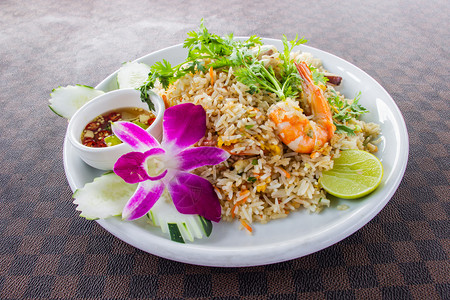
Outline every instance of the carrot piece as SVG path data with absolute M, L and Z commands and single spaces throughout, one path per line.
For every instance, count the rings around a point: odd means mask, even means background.
M 211 79 L 211 84 L 213 87 L 214 83 L 214 78 L 213 67 L 211 66 L 209 70 L 209 72 Z
M 258 179 L 261 177 L 261 173 L 259 173 L 253 172 L 253 176 Z
M 241 221 L 240 219 L 242 225 L 251 233 L 252 233 L 253 229 L 252 231 L 252 227 L 249 226 L 245 221 L 241 219 Z
M 223 199 L 222 196 L 222 194 L 219 188 L 213 185 L 213 187 L 216 193 L 219 198 L 219 199 Z
M 169 104 L 167 98 L 167 97 L 164 93 L 162 96 L 163 101 L 165 105 L 166 110 L 168 107 L 169 109 Z
M 279 167 L 283 172 L 286 178 L 290 178 L 291 177 L 290 173 L 283 168 Z
M 246 202 L 246 200 L 247 200 L 250 193 L 251 192 L 247 190 L 245 191 L 246 195 L 243 199 L 242 199 L 235 203 L 231 211 L 232 218 L 236 217 L 235 216 L 235 211 L 237 207 L 238 206 Z M 239 195 L 240 196 L 241 196 L 240 192 Z

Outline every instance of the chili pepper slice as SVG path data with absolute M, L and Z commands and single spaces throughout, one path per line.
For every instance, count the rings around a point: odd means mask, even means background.
M 110 113 L 107 118 L 107 120 L 109 120 L 113 122 L 117 121 L 121 118 L 121 114 L 120 113 L 112 112 L 114 113 Z
M 110 133 L 112 132 L 110 132 L 106 130 L 102 130 L 95 134 L 97 139 L 98 141 L 99 139 L 99 141 L 104 139 L 106 137 L 112 134 Z
M 85 129 L 88 130 L 94 131 L 98 129 L 100 127 L 100 123 L 98 122 L 93 122 L 89 123 L 88 125 L 86 125 Z
M 154 122 L 156 118 L 150 118 L 147 122 L 148 126 L 149 126 Z
M 94 139 L 90 138 L 84 138 L 83 141 L 83 145 L 90 147 L 95 147 L 96 143 L 97 144 Z

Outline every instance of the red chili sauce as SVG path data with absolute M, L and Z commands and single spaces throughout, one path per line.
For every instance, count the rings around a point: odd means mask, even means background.
M 113 146 L 121 142 L 117 139 L 112 132 L 111 127 L 111 122 L 122 121 L 127 121 L 132 122 L 145 129 L 149 127 L 154 121 L 155 117 L 152 113 L 141 108 L 131 107 L 127 107 L 108 112 L 95 118 L 85 126 L 81 136 L 81 141 L 83 145 L 90 147 L 98 147 L 96 148 Z

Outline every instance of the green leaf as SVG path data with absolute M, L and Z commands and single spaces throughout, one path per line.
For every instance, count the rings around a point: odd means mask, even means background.
M 328 98 L 329 103 L 333 114 L 333 119 L 336 126 L 336 133 L 346 133 L 350 135 L 355 135 L 355 130 L 348 126 L 348 121 L 359 118 L 361 114 L 364 114 L 369 112 L 366 108 L 358 104 L 361 96 L 361 92 L 360 91 L 352 101 L 348 101 L 347 99 L 339 97 L 339 95 L 332 89 L 333 96 Z
M 324 74 L 317 70 L 318 69 L 312 66 L 309 66 L 310 70 L 311 69 L 313 80 L 315 83 L 316 84 L 323 83 L 325 86 L 328 81 L 328 79 Z
M 256 182 L 257 178 L 253 177 L 249 177 L 248 176 L 247 181 L 252 183 Z
M 185 61 L 176 66 L 171 66 L 169 62 L 164 60 L 153 65 L 147 83 L 141 87 L 141 99 L 151 105 L 148 95 L 148 90 L 152 89 L 157 79 L 165 89 L 178 79 L 189 73 L 201 72 L 206 73 L 209 67 L 226 70 L 231 67 L 237 80 L 249 87 L 248 93 L 253 94 L 263 91 L 276 94 L 282 100 L 291 97 L 296 97 L 301 90 L 301 79 L 295 66 L 289 56 L 294 47 L 307 42 L 307 40 L 296 36 L 294 40 L 290 41 L 283 34 L 283 45 L 284 49 L 281 55 L 283 62 L 279 70 L 275 71 L 270 67 L 266 68 L 263 62 L 259 61 L 250 49 L 263 43 L 260 37 L 253 35 L 244 41 L 233 41 L 233 33 L 222 37 L 209 32 L 202 19 L 197 31 L 189 31 L 183 45 L 188 51 L 188 55 Z
M 347 133 L 349 135 L 355 135 L 355 133 L 353 129 L 345 125 L 337 123 L 334 123 L 336 127 L 336 133 Z
M 290 54 L 295 46 L 298 46 L 307 42 L 307 40 L 303 38 L 303 37 L 299 39 L 297 34 L 294 40 L 288 41 L 286 35 L 283 35 L 282 39 L 283 45 L 282 59 L 283 59 L 286 68 L 288 64 L 292 63 L 290 59 Z
M 197 70 L 198 71 L 205 73 L 206 71 L 206 69 L 203 62 L 199 61 L 193 61 L 186 64 L 186 66 L 179 72 L 183 72 L 184 74 L 189 73 L 195 74 Z
M 147 103 L 148 106 L 150 111 L 155 111 L 155 107 L 150 97 L 149 92 L 154 86 L 154 81 L 150 81 L 140 87 L 140 97 L 142 102 Z

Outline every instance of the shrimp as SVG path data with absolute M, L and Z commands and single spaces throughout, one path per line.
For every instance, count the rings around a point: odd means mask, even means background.
M 316 152 L 328 142 L 329 142 L 336 129 L 332 119 L 332 115 L 328 103 L 319 87 L 313 83 L 312 74 L 305 62 L 295 64 L 303 81 L 302 83 L 303 93 L 311 107 L 312 117 L 310 121 L 303 113 L 303 110 L 299 107 L 298 103 L 291 100 L 279 102 L 271 107 L 268 112 L 270 119 L 274 122 L 277 133 L 282 142 L 295 152 L 300 153 L 309 153 Z

